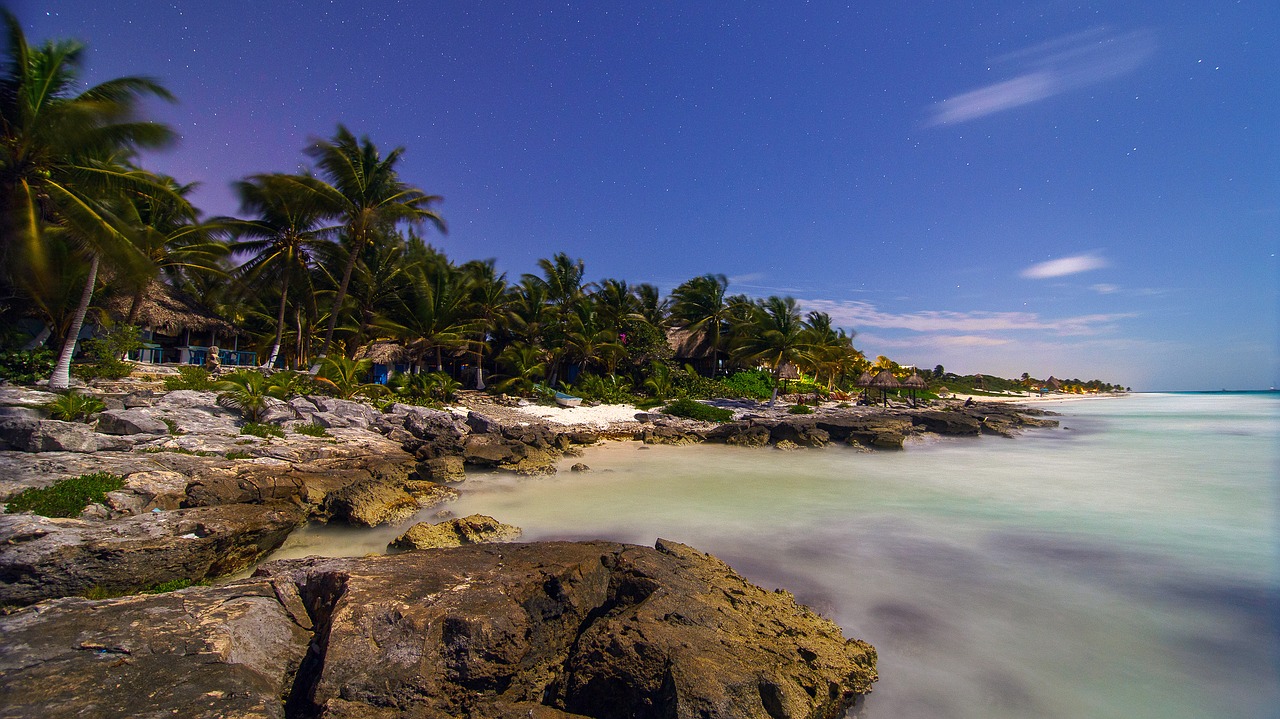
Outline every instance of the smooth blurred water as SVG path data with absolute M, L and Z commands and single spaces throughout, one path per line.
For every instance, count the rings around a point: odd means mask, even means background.
M 1013 440 L 990 438 L 936 441 L 912 445 L 904 452 L 859 453 L 847 448 L 793 451 L 700 446 L 677 448 L 618 444 L 592 449 L 582 460 L 594 471 L 539 478 L 481 475 L 469 478 L 453 511 L 460 516 L 479 512 L 525 528 L 525 539 L 604 538 L 650 545 L 661 536 L 716 554 L 761 586 L 785 588 L 879 649 L 881 682 L 849 716 L 877 719 L 893 717 L 1251 718 L 1280 716 L 1280 588 L 1277 553 L 1280 400 L 1273 395 L 1145 395 L 1057 404 L 1065 429 L 1037 430 Z M 378 553 L 403 527 L 366 530 L 315 527 L 300 531 L 276 556 Z

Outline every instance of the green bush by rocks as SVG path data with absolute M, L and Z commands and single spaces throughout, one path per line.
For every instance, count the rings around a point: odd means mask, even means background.
M 50 349 L 43 348 L 35 350 L 13 350 L 0 352 L 0 378 L 15 384 L 33 384 L 39 380 L 48 378 L 52 371 L 55 358 L 54 354 Z
M 684 397 L 669 404 L 662 410 L 667 414 L 701 421 L 720 422 L 726 422 L 732 419 L 733 413 L 729 410 L 710 406 Z
M 42 516 L 68 518 L 77 517 L 89 504 L 105 502 L 105 493 L 123 488 L 124 478 L 104 471 L 62 480 L 48 487 L 27 489 L 12 497 L 6 503 L 6 513 L 16 513 L 29 511 Z

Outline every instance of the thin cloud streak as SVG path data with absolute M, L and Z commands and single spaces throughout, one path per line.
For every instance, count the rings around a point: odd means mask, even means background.
M 933 126 L 957 124 L 1026 105 L 1134 71 L 1154 54 L 1155 42 L 1151 32 L 1144 31 L 1116 34 L 1101 28 L 1053 40 L 997 59 L 996 64 L 1007 63 L 1013 65 L 1013 77 L 953 96 L 935 104 L 928 124 Z
M 1096 256 L 1087 254 L 1061 258 L 1040 263 L 1027 268 L 1020 273 L 1023 278 L 1038 279 L 1055 278 L 1103 268 L 1109 264 L 1105 260 Z
M 909 330 L 919 332 L 953 332 L 964 333 L 1018 331 L 1033 331 L 1050 332 L 1062 335 L 1091 335 L 1110 330 L 1117 321 L 1134 317 L 1132 313 L 1094 314 L 1052 319 L 1041 318 L 1038 314 L 1025 312 L 964 312 L 927 310 L 901 314 L 883 312 L 870 303 L 861 301 L 803 300 L 798 301 L 804 309 L 825 312 L 831 316 L 835 325 L 857 329 L 866 327 Z

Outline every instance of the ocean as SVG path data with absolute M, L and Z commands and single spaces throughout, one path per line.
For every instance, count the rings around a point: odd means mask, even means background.
M 622 442 L 592 449 L 556 476 L 533 478 L 481 473 L 468 479 L 451 510 L 458 516 L 481 512 L 524 528 L 526 540 L 602 538 L 650 545 L 661 536 L 718 555 L 758 585 L 784 588 L 878 649 L 881 681 L 848 715 L 861 718 L 1242 718 L 1280 717 L 1280 568 L 1277 542 L 1280 511 L 1280 398 L 1275 393 L 1147 394 L 1052 404 L 1063 427 L 1029 431 L 1017 438 L 935 439 L 908 445 L 907 451 L 864 453 L 843 447 L 790 451 L 714 446 L 654 447 Z M 313 526 L 297 532 L 275 557 L 379 552 L 404 526 L 371 530 Z M 592 468 L 584 474 L 566 471 L 579 460 Z

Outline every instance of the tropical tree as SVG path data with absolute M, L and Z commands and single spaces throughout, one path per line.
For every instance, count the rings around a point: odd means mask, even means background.
M 376 232 L 403 223 L 414 225 L 429 222 L 443 233 L 447 230 L 443 219 L 430 207 L 441 199 L 400 181 L 396 167 L 405 149 L 398 147 L 383 156 L 367 136 L 357 139 L 346 127 L 339 125 L 333 140 L 318 140 L 305 151 L 315 161 L 320 178 L 297 176 L 297 183 L 312 190 L 330 215 L 339 219 L 346 242 L 347 257 L 319 354 L 320 358 L 327 356 L 358 258 Z
M 545 376 L 546 366 L 540 350 L 536 347 L 522 343 L 509 345 L 498 357 L 499 366 L 504 371 L 496 385 L 500 391 L 527 395 L 532 393 L 536 383 Z
M 340 355 L 322 359 L 315 380 L 318 385 L 327 389 L 342 399 L 351 399 L 356 396 L 375 397 L 386 394 L 389 390 L 384 385 L 373 383 L 366 383 L 362 380 L 367 377 L 372 367 L 372 362 L 368 359 L 355 360 Z
M 469 311 L 474 320 L 477 339 L 472 345 L 476 358 L 475 390 L 484 390 L 484 356 L 489 347 L 489 339 L 500 327 L 511 319 L 514 299 L 507 282 L 505 273 L 496 273 L 494 259 L 468 262 L 461 267 L 468 278 L 471 290 Z
M 447 262 L 444 266 L 431 267 L 420 264 L 410 267 L 408 274 L 410 282 L 400 304 L 384 322 L 384 326 L 404 341 L 419 363 L 429 354 L 435 353 L 435 371 L 443 372 L 443 352 L 447 350 L 465 347 L 477 327 L 470 313 L 471 288 L 467 276 Z
M 724 336 L 729 324 L 731 305 L 726 295 L 728 280 L 723 274 L 708 274 L 693 278 L 679 285 L 672 293 L 671 316 L 678 327 L 701 336 L 712 350 L 712 375 L 716 374 L 720 368 L 719 354 L 725 343 Z
M 271 174 L 253 175 L 232 185 L 241 202 L 241 212 L 253 218 L 230 223 L 230 227 L 237 241 L 230 246 L 234 254 L 249 257 L 239 268 L 238 277 L 244 287 L 257 286 L 268 281 L 279 286 L 280 299 L 275 322 L 276 329 L 274 341 L 263 367 L 271 367 L 276 363 L 283 339 L 291 286 L 310 296 L 311 270 L 317 258 L 329 245 L 325 239 L 324 213 L 314 194 L 289 177 Z
M 794 299 L 772 296 L 758 303 L 752 321 L 735 340 L 734 352 L 743 361 L 761 363 L 770 366 L 776 384 L 782 367 L 788 363 L 804 366 L 811 361 L 812 335 L 801 319 L 801 315 Z M 777 397 L 775 388 L 771 402 Z
M 219 392 L 217 402 L 221 405 L 240 411 L 247 421 L 257 423 L 266 409 L 271 386 L 268 380 L 262 373 L 252 370 L 239 370 L 225 376 L 215 384 L 215 390 Z
M 137 150 L 165 147 L 174 137 L 168 126 L 139 119 L 142 101 L 149 97 L 172 100 L 172 96 L 159 83 L 143 77 L 118 77 L 77 93 L 84 60 L 84 45 L 75 41 L 53 41 L 31 48 L 15 15 L 0 9 L 8 46 L 0 81 L 0 265 L 4 273 L 5 294 L 10 295 L 29 278 L 59 270 L 49 263 L 49 245 L 66 241 L 78 248 L 89 267 L 81 296 L 49 384 L 56 389 L 68 387 L 71 357 L 104 260 L 117 269 L 143 263 L 142 256 L 131 243 L 132 231 L 116 213 L 123 196 L 132 193 L 161 196 L 174 194 L 158 177 L 126 165 Z

